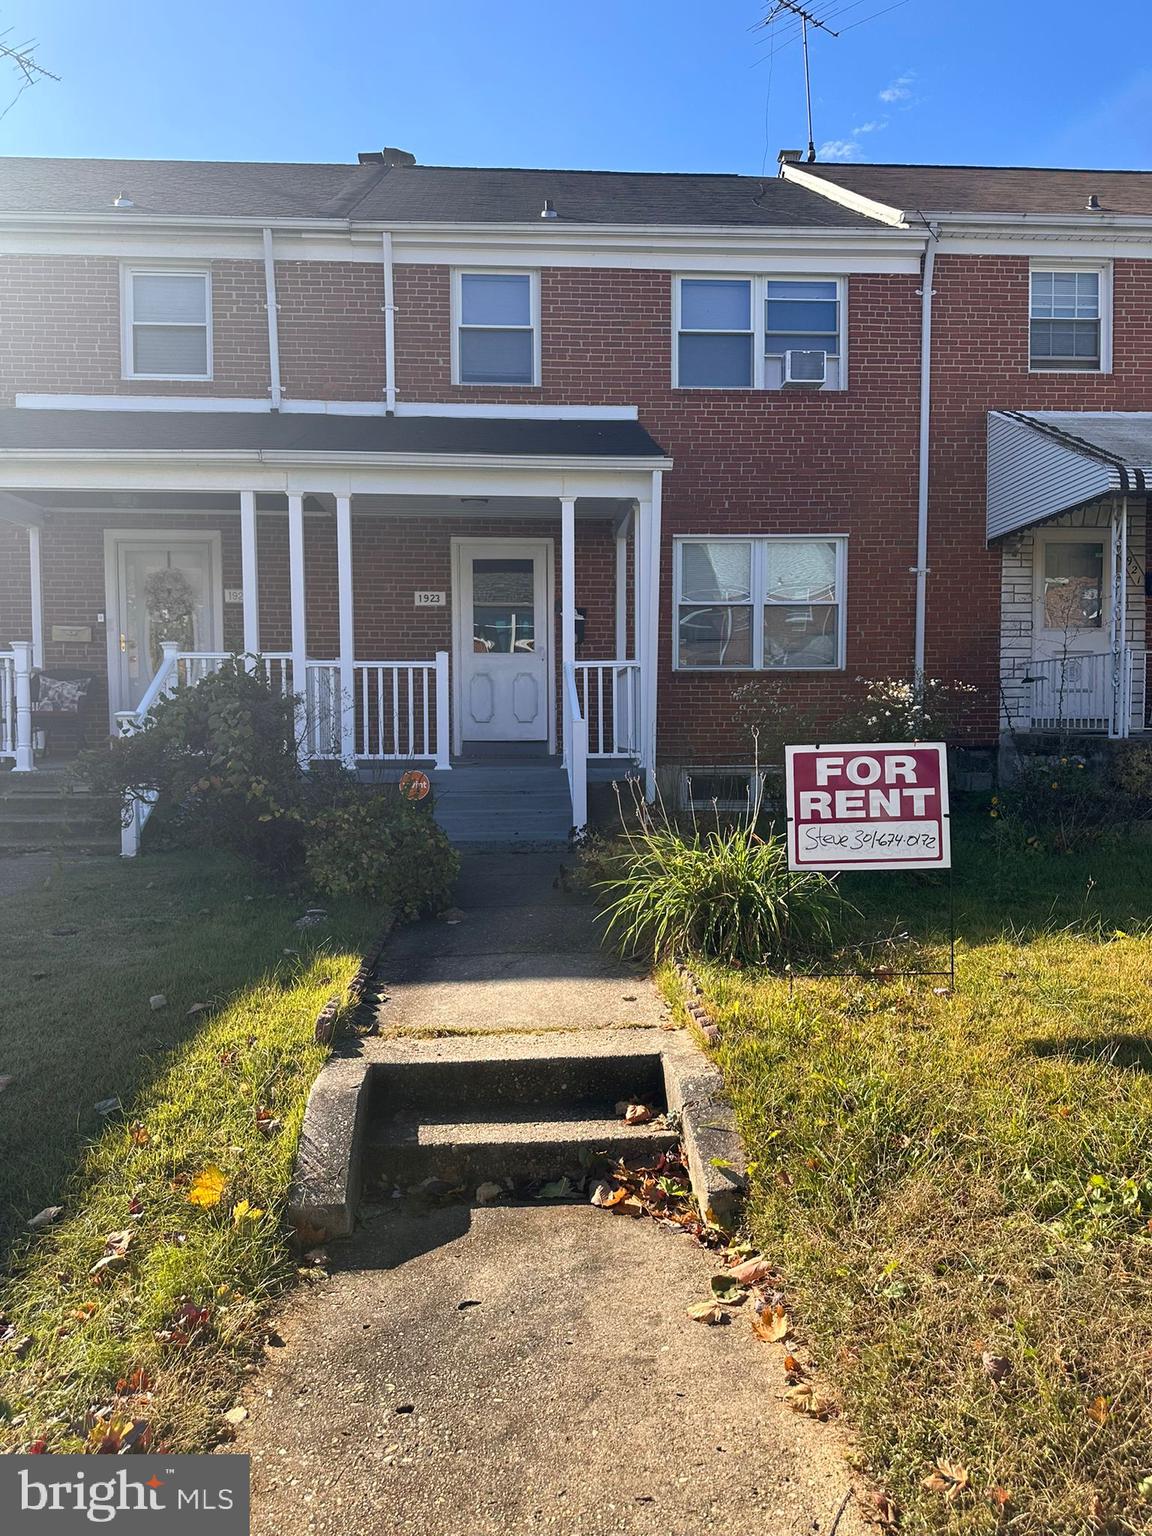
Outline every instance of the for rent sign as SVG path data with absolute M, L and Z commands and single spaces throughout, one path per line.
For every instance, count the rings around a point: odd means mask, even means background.
M 795 745 L 786 748 L 786 786 L 790 868 L 822 871 L 945 868 L 950 866 L 946 748 L 942 743 Z

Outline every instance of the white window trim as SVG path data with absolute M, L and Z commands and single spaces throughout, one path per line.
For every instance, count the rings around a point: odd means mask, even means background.
M 671 366 L 673 388 L 709 390 L 759 390 L 774 394 L 788 392 L 777 388 L 767 389 L 765 382 L 765 354 L 767 285 L 769 281 L 814 282 L 836 282 L 839 326 L 838 351 L 834 355 L 838 361 L 839 380 L 835 388 L 827 385 L 808 392 L 815 394 L 841 393 L 848 388 L 848 281 L 846 276 L 826 273 L 776 272 L 761 274 L 695 271 L 673 273 Z M 753 378 L 751 385 L 715 385 L 681 384 L 679 378 L 679 340 L 681 332 L 681 287 L 684 280 L 741 281 L 751 283 L 751 333 L 753 340 Z M 741 332 L 706 334 L 747 334 Z
M 696 676 L 728 673 L 778 675 L 795 673 L 834 674 L 846 670 L 847 561 L 848 536 L 844 534 L 803 532 L 775 534 L 693 534 L 675 535 L 673 543 L 672 642 L 673 672 Z M 764 643 L 763 624 L 755 620 L 767 605 L 757 594 L 765 590 L 765 546 L 774 541 L 792 542 L 809 540 L 835 543 L 837 552 L 836 583 L 838 609 L 837 662 L 834 666 L 765 666 L 764 661 Z M 752 544 L 751 603 L 737 606 L 749 606 L 753 609 L 752 638 L 752 661 L 750 665 L 694 666 L 680 664 L 679 610 L 681 605 L 682 550 L 685 543 L 739 542 Z
M 213 378 L 213 324 L 211 267 L 192 267 L 150 263 L 123 263 L 120 270 L 121 288 L 121 321 L 122 377 L 129 380 L 147 380 L 181 382 L 211 382 Z M 136 371 L 134 367 L 134 278 L 138 275 L 199 277 L 203 281 L 205 292 L 206 370 L 203 374 L 161 374 Z M 200 328 L 189 324 L 188 329 Z
M 453 268 L 451 274 L 451 384 L 471 389 L 539 388 L 541 383 L 541 327 L 540 274 L 538 270 L 502 267 L 471 267 Z M 459 341 L 462 317 L 462 278 L 473 275 L 480 276 L 508 275 L 528 278 L 530 291 L 530 313 L 533 336 L 532 359 L 533 377 L 530 383 L 489 383 L 465 381 L 461 377 Z M 513 327 L 491 327 L 495 329 L 510 329 Z
M 1108 261 L 1101 262 L 1034 258 L 1030 261 L 1029 272 L 1027 323 L 1028 372 L 1035 375 L 1084 376 L 1097 376 L 1112 373 L 1112 337 L 1113 315 L 1112 288 L 1112 263 Z M 1099 276 L 1100 363 L 1098 368 L 1055 368 L 1037 367 L 1033 364 L 1031 344 L 1032 277 L 1035 272 L 1093 273 Z

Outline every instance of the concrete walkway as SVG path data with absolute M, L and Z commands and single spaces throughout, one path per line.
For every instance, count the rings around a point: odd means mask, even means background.
M 253 1536 L 513 1536 L 544 1531 L 566 1536 L 704 1536 L 717 1530 L 756 1531 L 768 1536 L 859 1536 L 864 1531 L 836 1427 L 799 1419 L 784 1403 L 783 1351 L 757 1342 L 744 1315 L 715 1328 L 688 1320 L 687 1307 L 707 1295 L 713 1260 L 686 1236 L 580 1203 L 416 1209 L 376 1208 L 354 1239 L 331 1245 L 328 1276 L 295 1292 L 275 1324 L 279 1340 L 242 1401 L 249 1413 L 232 1448 L 253 1457 Z M 485 1032 L 498 1055 L 501 1031 L 667 1027 L 667 1011 L 649 980 L 599 947 L 588 904 L 565 889 L 555 856 L 474 854 L 467 860 L 459 892 L 460 920 L 419 925 L 398 933 L 382 960 L 381 1026 L 389 1036 Z

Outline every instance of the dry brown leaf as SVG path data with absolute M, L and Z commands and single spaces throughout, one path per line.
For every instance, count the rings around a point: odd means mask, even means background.
M 993 1383 L 998 1383 L 1002 1380 L 1011 1372 L 1012 1362 L 1006 1357 L 986 1350 L 981 1353 L 981 1361 L 984 1372 Z
M 1109 1406 L 1107 1398 L 1103 1396 L 1095 1396 L 1086 1411 L 1087 1416 L 1097 1424 L 1102 1425 L 1106 1423 L 1109 1417 Z
M 752 1329 L 760 1341 L 772 1343 L 785 1341 L 792 1329 L 792 1319 L 783 1306 L 776 1306 L 753 1314 Z
M 934 1467 L 932 1472 L 922 1480 L 922 1486 L 929 1491 L 942 1493 L 949 1502 L 955 1501 L 958 1495 L 969 1487 L 970 1477 L 967 1469 L 959 1464 L 941 1460 Z
M 795 1356 L 790 1353 L 785 1356 L 784 1367 L 786 1374 L 791 1377 L 802 1377 L 804 1374 L 804 1369 Z
M 1000 1485 L 996 1485 L 989 1491 L 989 1497 L 992 1503 L 1001 1511 L 1005 1510 L 1012 1500 L 1009 1490 Z
M 900 1507 L 884 1490 L 873 1490 L 870 1496 L 870 1505 L 864 1509 L 864 1518 L 869 1523 L 877 1525 L 886 1530 L 893 1530 L 897 1528 L 901 1517 Z
M 784 1400 L 793 1411 L 817 1418 L 825 1418 L 833 1408 L 831 1401 L 819 1395 L 811 1383 L 801 1382 L 787 1389 L 784 1394 Z
M 654 1118 L 655 1112 L 650 1106 L 634 1103 L 626 1106 L 623 1118 L 628 1125 L 638 1125 L 645 1124 Z
M 712 1325 L 723 1324 L 729 1316 L 722 1307 L 713 1301 L 703 1301 L 694 1304 L 687 1309 L 687 1315 L 692 1320 Z
M 600 1181 L 593 1190 L 590 1203 L 600 1208 L 610 1209 L 624 1202 L 628 1197 L 628 1190 L 623 1187 L 614 1187 L 606 1181 Z
M 755 1257 L 733 1266 L 726 1272 L 729 1276 L 743 1285 L 750 1286 L 756 1285 L 773 1274 L 773 1267 L 770 1262 L 761 1257 Z

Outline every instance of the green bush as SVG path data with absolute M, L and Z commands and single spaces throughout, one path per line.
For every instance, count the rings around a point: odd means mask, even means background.
M 410 802 L 395 790 L 373 791 L 356 788 L 339 794 L 333 802 L 310 813 L 307 835 L 306 870 L 313 883 L 331 897 L 357 897 L 386 904 L 402 920 L 413 919 L 448 907 L 459 870 L 459 857 L 432 816 L 430 804 Z
M 1007 839 L 1057 853 L 1073 852 L 1097 841 L 1129 814 L 1129 801 L 1092 771 L 1083 757 L 1071 754 L 1057 758 L 1032 759 L 993 799 L 989 813 Z
M 790 871 L 784 838 L 772 833 L 763 837 L 756 832 L 758 804 L 738 824 L 719 820 L 706 832 L 695 822 L 686 830 L 679 829 L 660 808 L 641 807 L 637 827 L 626 829 L 607 876 L 595 882 L 605 901 L 606 933 L 626 952 L 650 951 L 655 960 L 692 954 L 738 966 L 770 966 L 831 947 L 844 909 L 834 882 L 819 873 Z
M 157 796 L 165 808 L 168 832 L 176 842 L 229 850 L 264 867 L 280 871 L 299 866 L 303 856 L 303 830 L 299 813 L 303 775 L 297 758 L 295 700 L 273 687 L 262 664 L 234 656 L 193 687 L 182 687 L 157 701 L 142 730 L 83 755 L 78 770 L 93 788 L 130 799 Z

